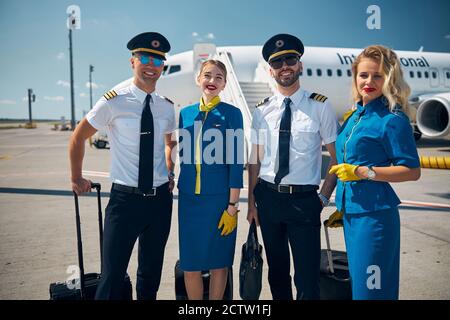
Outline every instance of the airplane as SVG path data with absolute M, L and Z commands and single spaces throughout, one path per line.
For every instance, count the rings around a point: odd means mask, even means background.
M 261 54 L 262 46 L 239 46 L 217 47 L 211 43 L 196 43 L 192 50 L 168 56 L 162 75 L 158 81 L 156 91 L 172 100 L 178 115 L 182 107 L 198 102 L 201 93 L 195 81 L 202 61 L 211 58 L 221 60 L 227 68 L 227 84 L 221 95 L 221 100 L 233 104 L 242 110 L 247 145 L 251 124 L 251 116 L 256 104 L 263 99 L 273 95 L 276 89 L 276 83 L 269 73 L 268 66 Z M 409 116 L 414 127 L 414 134 L 417 141 L 422 135 L 432 138 L 441 138 L 450 134 L 450 53 L 441 53 L 417 51 L 396 51 L 406 80 L 411 88 L 410 103 L 412 107 Z M 303 71 L 300 77 L 301 88 L 327 96 L 339 119 L 352 106 L 351 95 L 351 64 L 362 49 L 352 48 L 306 47 L 302 57 Z M 112 89 L 118 89 L 130 83 L 134 78 L 129 78 Z

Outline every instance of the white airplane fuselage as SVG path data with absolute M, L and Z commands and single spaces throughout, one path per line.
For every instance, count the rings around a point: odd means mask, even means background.
M 441 137 L 450 134 L 450 53 L 441 53 L 402 51 L 396 51 L 401 63 L 404 76 L 411 88 L 411 103 L 414 107 L 411 116 L 416 121 L 421 132 L 430 137 Z M 303 72 L 300 78 L 301 87 L 311 92 L 315 92 L 327 96 L 339 119 L 348 108 L 352 106 L 351 95 L 351 64 L 362 49 L 344 48 L 306 47 L 305 52 L 301 60 L 303 64 Z M 174 102 L 177 113 L 185 106 L 199 101 L 201 93 L 195 82 L 199 58 L 195 56 L 195 49 L 170 56 L 165 63 L 165 70 L 157 85 L 157 92 L 168 97 Z M 274 90 L 275 82 L 267 75 L 261 78 L 261 66 L 265 64 L 261 52 L 262 46 L 231 46 L 229 47 L 218 47 L 217 50 L 226 51 L 233 66 L 235 74 L 239 82 L 269 82 Z M 128 79 L 118 86 L 131 81 Z M 209 57 L 203 54 L 203 59 Z

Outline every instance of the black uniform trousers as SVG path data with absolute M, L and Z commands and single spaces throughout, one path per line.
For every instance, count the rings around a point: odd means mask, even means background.
M 138 300 L 155 300 L 160 283 L 165 248 L 170 230 L 173 196 L 168 189 L 168 183 L 159 187 L 155 196 L 144 196 L 111 189 L 110 200 L 106 209 L 104 229 L 102 276 L 95 298 L 100 300 L 121 299 L 124 279 L 135 242 L 139 238 L 138 257 L 138 264 L 136 290 Z
M 320 214 L 322 210 L 322 206 L 316 191 L 311 191 L 290 194 L 286 193 L 280 193 L 267 187 L 259 182 L 254 190 L 259 219 L 268 265 L 268 278 L 273 300 L 292 300 L 293 296 L 290 272 L 290 259 L 289 244 L 291 248 L 295 271 L 294 280 L 297 291 L 297 299 L 320 299 L 319 283 L 320 275 L 320 229 L 321 225 Z

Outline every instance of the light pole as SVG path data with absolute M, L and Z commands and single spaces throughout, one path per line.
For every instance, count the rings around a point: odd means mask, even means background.
M 72 30 L 79 29 L 81 28 L 81 18 L 80 9 L 77 5 L 72 5 L 67 8 L 66 14 L 68 14 L 67 25 L 69 32 L 69 40 L 70 62 L 70 77 L 71 99 L 71 130 L 74 130 L 76 125 L 75 114 L 74 90 L 73 71 L 73 66 L 72 43 Z
M 93 106 L 92 101 L 92 73 L 94 70 L 94 66 L 90 65 L 89 68 L 89 75 L 90 91 L 90 108 L 91 110 Z
M 33 90 L 32 89 L 28 89 L 28 97 L 29 115 L 29 125 L 31 128 L 32 124 L 32 102 L 35 102 L 35 94 L 33 94 Z

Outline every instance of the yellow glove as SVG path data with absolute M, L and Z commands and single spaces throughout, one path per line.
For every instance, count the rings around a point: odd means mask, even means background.
M 346 182 L 347 181 L 356 181 L 361 180 L 361 178 L 357 176 L 355 172 L 358 167 L 357 165 L 347 164 L 348 163 L 343 163 L 341 164 L 332 166 L 329 172 L 331 174 L 336 174 L 338 178 L 342 181 Z
M 326 227 L 335 228 L 344 226 L 343 225 L 343 213 L 338 210 L 335 211 L 335 212 L 330 215 L 326 224 L 325 223 Z
M 230 215 L 227 210 L 224 210 L 224 211 L 219 222 L 218 229 L 221 229 L 223 225 L 223 229 L 220 235 L 224 236 L 228 235 L 233 232 L 233 231 L 237 226 L 237 215 L 239 211 L 233 216 Z

